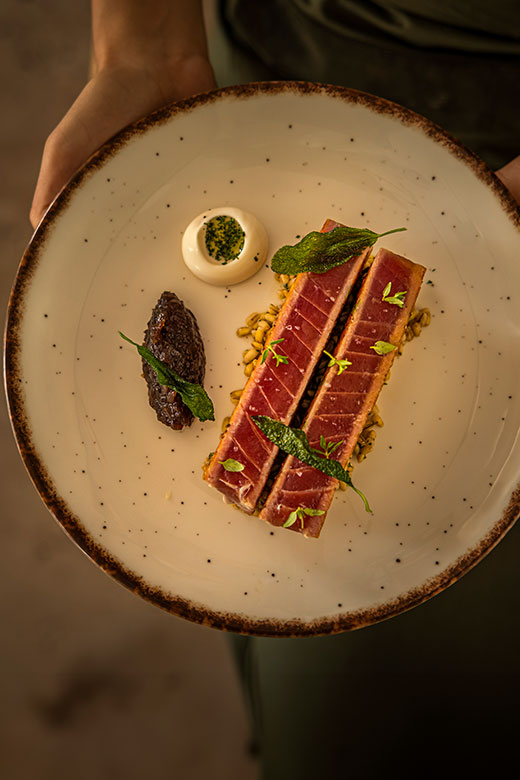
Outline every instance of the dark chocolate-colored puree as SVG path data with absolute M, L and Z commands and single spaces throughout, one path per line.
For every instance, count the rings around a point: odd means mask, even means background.
M 154 308 L 145 333 L 144 345 L 150 349 L 155 356 L 166 364 L 186 381 L 203 385 L 205 369 L 205 357 L 204 348 L 197 323 L 193 314 L 173 292 L 163 292 Z M 164 385 L 159 384 L 156 373 L 144 359 L 143 362 L 143 373 L 148 386 L 149 403 L 156 412 L 159 421 L 178 431 L 193 422 L 193 415 L 175 391 Z

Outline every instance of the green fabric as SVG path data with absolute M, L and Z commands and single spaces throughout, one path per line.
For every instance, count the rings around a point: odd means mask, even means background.
M 459 582 L 426 603 L 402 615 L 373 626 L 336 636 L 304 639 L 230 637 L 252 716 L 253 730 L 261 758 L 262 780 L 298 780 L 351 777 L 362 780 L 382 780 L 393 775 L 410 780 L 441 777 L 506 778 L 516 763 L 517 702 L 520 691 L 520 635 L 518 619 L 520 612 L 520 574 L 518 566 L 520 528 L 518 524 L 489 556 Z
M 476 152 L 492 167 L 500 167 L 520 152 L 520 113 L 518 106 L 520 75 L 520 13 L 518 0 L 502 0 L 489 10 L 483 0 L 460 3 L 414 3 L 410 0 L 399 3 L 350 2 L 309 0 L 264 0 L 258 3 L 245 0 L 228 0 L 221 4 L 229 41 L 250 61 L 256 60 L 262 78 L 298 79 L 344 85 L 387 98 L 412 109 L 442 126 Z M 421 15 L 410 16 L 396 7 L 421 6 Z M 469 21 L 467 29 L 462 28 L 462 6 Z M 483 31 L 492 16 L 492 35 Z M 432 9 L 438 8 L 440 21 L 432 19 Z M 239 67 L 235 72 L 234 82 L 241 80 Z M 454 5 L 460 9 L 449 12 Z
M 520 54 L 520 5 L 518 0 L 503 0 L 493 3 L 485 0 L 292 0 L 292 4 L 315 21 L 334 30 L 348 38 L 358 38 L 365 41 L 408 44 L 413 46 L 492 54 Z

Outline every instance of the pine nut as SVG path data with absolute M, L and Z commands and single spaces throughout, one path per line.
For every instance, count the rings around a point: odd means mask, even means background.
M 250 348 L 243 353 L 243 361 L 245 364 L 249 364 L 251 362 L 257 357 L 259 353 L 257 349 L 254 348 Z
M 424 328 L 430 324 L 431 320 L 431 315 L 428 309 L 423 309 L 421 314 L 420 321 L 419 319 L 420 323 Z
M 255 312 L 255 313 L 250 314 L 246 319 L 246 325 L 251 328 L 255 325 L 258 320 L 260 316 L 260 314 Z

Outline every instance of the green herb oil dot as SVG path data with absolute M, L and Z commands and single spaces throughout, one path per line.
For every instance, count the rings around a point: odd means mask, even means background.
M 245 234 L 237 220 L 232 217 L 225 215 L 218 215 L 209 220 L 205 226 L 205 244 L 209 255 L 218 262 L 220 262 L 224 265 L 238 257 L 244 245 L 245 238 Z

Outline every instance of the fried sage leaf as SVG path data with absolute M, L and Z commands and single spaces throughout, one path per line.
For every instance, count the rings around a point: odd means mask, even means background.
M 337 460 L 320 456 L 311 447 L 307 439 L 305 432 L 300 429 L 290 427 L 267 416 L 257 415 L 251 418 L 264 435 L 284 452 L 297 458 L 302 462 L 318 470 L 327 475 L 345 483 L 350 487 L 363 499 L 367 513 L 372 511 L 364 494 L 354 486 L 349 473 L 341 465 Z
M 404 227 L 391 230 L 381 234 L 376 233 L 366 228 L 354 228 L 346 226 L 339 226 L 326 233 L 313 231 L 302 238 L 297 244 L 282 246 L 274 255 L 271 262 L 271 267 L 274 272 L 282 274 L 295 274 L 303 272 L 323 273 L 346 262 L 353 256 L 357 255 L 364 249 L 373 245 L 379 237 L 406 230 Z

